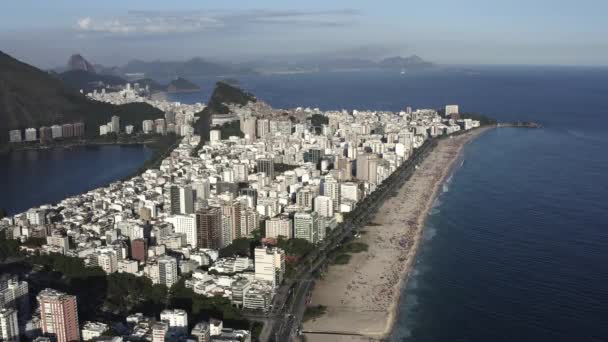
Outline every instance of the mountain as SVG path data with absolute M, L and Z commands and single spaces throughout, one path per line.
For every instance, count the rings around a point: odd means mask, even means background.
M 211 62 L 200 58 L 194 58 L 187 61 L 154 61 L 148 62 L 140 60 L 132 60 L 120 69 L 123 74 L 130 74 L 143 73 L 145 77 L 157 79 L 173 79 L 177 77 L 187 77 L 191 78 L 204 77 L 211 77 L 227 75 L 234 75 L 251 74 L 255 72 L 248 68 L 227 64 Z
M 167 92 L 171 93 L 180 92 L 188 92 L 201 90 L 199 86 L 184 78 L 180 77 L 176 78 L 178 79 L 173 80 L 168 84 L 167 88 Z
M 118 106 L 89 100 L 83 95 L 66 86 L 60 78 L 19 61 L 0 51 L 0 144 L 8 141 L 8 129 L 23 129 L 29 127 L 39 128 L 40 126 L 67 123 L 81 121 L 85 123 L 85 131 L 87 135 L 93 136 L 98 135 L 98 126 L 109 121 L 112 115 L 120 116 L 122 125 L 132 124 L 139 130 L 142 120 L 163 117 L 163 112 L 147 104 L 140 103 Z
M 396 70 L 403 69 L 407 69 L 407 70 L 428 68 L 433 66 L 433 63 L 428 62 L 424 60 L 420 57 L 416 55 L 413 55 L 409 57 L 399 57 L 401 56 L 387 58 L 382 60 L 378 64 L 381 68 L 386 69 L 392 69 Z
M 67 69 L 68 71 L 75 70 L 80 70 L 89 72 L 93 73 L 97 73 L 93 65 L 87 61 L 84 57 L 79 54 L 73 54 L 69 59 L 67 65 Z
M 110 85 L 112 87 L 126 84 L 128 82 L 121 77 L 109 75 L 98 74 L 83 70 L 71 70 L 58 74 L 58 76 L 65 85 L 77 91 L 81 89 L 86 93 L 91 92 L 95 89 L 103 88 Z
M 228 105 L 235 105 L 244 106 L 250 102 L 257 103 L 257 98 L 251 94 L 235 86 L 222 81 L 216 83 L 216 86 L 205 109 L 196 115 L 200 117 L 195 124 L 195 131 L 201 135 L 201 147 L 205 140 L 209 140 L 209 133 L 211 125 L 212 116 L 216 114 L 229 114 L 230 112 Z

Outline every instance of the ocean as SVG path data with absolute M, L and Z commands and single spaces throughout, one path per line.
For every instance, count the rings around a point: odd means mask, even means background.
M 362 72 L 256 76 L 240 77 L 241 86 L 276 107 L 310 106 L 325 109 L 366 109 L 399 110 L 406 106 L 438 108 L 446 104 L 459 104 L 462 111 L 482 113 L 502 121 L 527 120 L 542 123 L 543 129 L 498 129 L 486 133 L 465 148 L 462 163 L 445 185 L 427 221 L 424 238 L 415 266 L 399 306 L 399 314 L 392 337 L 394 341 L 608 341 L 608 189 L 608 100 L 608 68 L 481 66 L 469 66 L 410 73 Z M 145 151 L 136 151 L 130 157 L 90 164 L 98 153 L 85 156 L 74 154 L 72 163 L 65 163 L 66 157 L 16 162 L 11 159 L 8 173 L 5 160 L 0 161 L 0 179 L 8 184 L 2 187 L 1 206 L 23 209 L 56 196 L 75 193 L 126 174 L 127 163 L 135 168 L 146 160 Z M 169 95 L 173 100 L 188 103 L 207 101 L 216 79 L 196 80 L 203 88 L 200 92 Z M 50 191 L 40 188 L 49 182 L 55 184 Z

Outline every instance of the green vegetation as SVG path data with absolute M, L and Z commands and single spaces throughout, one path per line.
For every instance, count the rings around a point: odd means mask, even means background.
M 368 245 L 364 243 L 360 242 L 352 242 L 342 246 L 339 250 L 340 251 L 344 253 L 357 253 L 364 252 L 368 251 Z
M 250 102 L 256 102 L 257 100 L 254 96 L 234 86 L 222 81 L 216 83 L 216 86 L 205 109 L 195 115 L 199 117 L 195 125 L 195 132 L 202 137 L 198 146 L 194 149 L 193 154 L 195 154 L 201 149 L 205 142 L 209 140 L 209 132 L 211 128 L 211 122 L 213 114 L 227 114 L 231 111 L 226 104 L 230 104 L 245 105 Z M 235 132 L 240 132 L 240 124 L 237 130 L 233 128 L 231 129 Z M 241 136 L 242 132 L 237 135 Z M 222 136 L 224 136 L 224 132 L 222 132 Z
M 311 125 L 314 127 L 316 135 L 317 134 L 321 134 L 322 132 L 322 125 L 327 124 L 329 123 L 329 119 L 325 116 L 321 114 L 313 114 L 310 121 L 311 121 Z
M 281 235 L 277 242 L 277 246 L 285 251 L 286 255 L 290 256 L 299 257 L 304 257 L 313 250 L 314 250 L 315 246 L 311 243 L 304 239 L 284 239 Z
M 6 239 L 4 232 L 0 232 L 0 262 L 4 262 L 7 259 L 13 257 L 17 257 L 21 255 L 19 248 L 19 241 L 11 239 Z
M 350 260 L 351 256 L 350 254 L 339 254 L 334 258 L 332 262 L 333 264 L 342 265 L 348 264 Z
M 303 320 L 304 321 L 312 320 L 317 318 L 323 315 L 327 311 L 327 307 L 322 305 L 315 305 L 317 306 L 313 306 L 307 307 L 304 313 Z
M 240 122 L 241 121 L 238 120 L 234 121 L 228 122 L 218 127 L 213 127 L 215 128 L 213 129 L 219 129 L 221 131 L 221 135 L 222 139 L 225 139 L 231 136 L 237 136 L 241 138 L 245 137 L 244 136 L 244 134 L 240 129 Z
M 331 253 L 331 256 L 333 256 L 332 261 L 333 264 L 342 265 L 349 264 L 352 254 L 368 251 L 368 245 L 364 243 L 360 242 L 350 242 L 343 245 L 339 248 Z
M 254 249 L 257 242 L 254 240 L 247 238 L 238 238 L 233 240 L 231 244 L 221 249 L 220 249 L 219 253 L 220 257 L 226 257 L 239 256 L 252 257 L 253 255 L 252 250 Z

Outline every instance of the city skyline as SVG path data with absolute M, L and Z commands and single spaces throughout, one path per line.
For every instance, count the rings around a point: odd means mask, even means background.
M 591 0 L 554 3 L 544 0 L 531 4 L 521 1 L 505 1 L 488 3 L 477 0 L 454 3 L 440 0 L 427 3 L 405 3 L 390 1 L 379 6 L 361 1 L 332 3 L 313 1 L 302 4 L 286 4 L 271 0 L 259 2 L 254 6 L 240 2 L 212 5 L 191 1 L 169 4 L 158 1 L 121 3 L 114 1 L 93 4 L 70 1 L 58 1 L 46 4 L 33 1 L 22 1 L 8 5 L 9 15 L 0 24 L 4 50 L 29 63 L 46 68 L 63 66 L 72 53 L 81 53 L 94 62 L 110 66 L 123 64 L 132 59 L 157 60 L 185 60 L 198 56 L 211 59 L 238 62 L 262 59 L 319 58 L 357 57 L 375 59 L 396 55 L 418 54 L 426 59 L 442 64 L 526 64 L 605 65 L 608 47 L 603 38 L 608 31 L 601 14 L 608 10 L 608 4 Z

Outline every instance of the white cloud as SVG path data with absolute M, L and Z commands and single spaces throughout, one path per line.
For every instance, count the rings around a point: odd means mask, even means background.
M 254 25 L 266 25 L 271 24 L 321 26 L 341 26 L 351 24 L 354 16 L 359 15 L 355 10 L 345 10 L 315 11 L 288 11 L 256 10 L 227 13 L 211 12 L 171 12 L 133 11 L 123 16 L 111 18 L 93 18 L 89 16 L 78 19 L 75 29 L 82 33 L 93 33 L 113 35 L 166 35 L 192 33 L 196 33 L 226 28 L 244 27 Z

